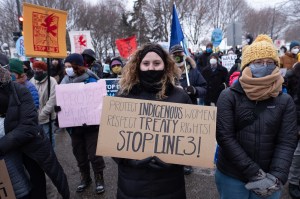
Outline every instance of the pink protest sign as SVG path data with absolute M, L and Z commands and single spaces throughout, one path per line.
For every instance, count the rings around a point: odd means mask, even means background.
M 102 108 L 103 101 L 103 97 L 107 95 L 106 86 L 105 80 L 100 80 L 96 83 L 91 83 L 87 84 L 81 83 L 77 83 L 57 85 L 56 88 L 56 95 L 57 105 L 61 107 L 61 111 L 58 114 L 59 125 L 61 128 L 78 126 L 82 126 L 83 124 L 90 125 L 99 125 L 100 123 Z

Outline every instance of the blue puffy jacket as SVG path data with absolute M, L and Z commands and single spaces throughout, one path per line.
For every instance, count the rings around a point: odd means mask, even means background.
M 39 107 L 39 96 L 38 92 L 36 88 L 31 82 L 27 80 L 25 83 L 26 88 L 30 91 L 31 94 L 36 108 L 38 109 Z

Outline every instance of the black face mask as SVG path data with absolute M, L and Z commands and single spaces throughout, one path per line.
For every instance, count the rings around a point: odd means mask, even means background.
M 154 92 L 156 93 L 161 90 L 162 85 L 161 80 L 163 76 L 165 71 L 163 70 L 149 70 L 147 71 L 139 71 L 139 77 L 141 85 L 144 88 L 148 91 L 150 92 Z
M 38 81 L 42 81 L 47 75 L 48 74 L 42 71 L 37 71 L 39 72 L 35 72 L 34 75 L 34 79 Z

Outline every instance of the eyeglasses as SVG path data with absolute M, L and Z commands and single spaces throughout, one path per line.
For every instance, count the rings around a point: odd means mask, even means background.
M 263 65 L 267 66 L 268 65 L 272 65 L 276 63 L 274 61 L 270 61 L 256 60 L 258 61 L 254 61 L 253 64 L 258 65 Z

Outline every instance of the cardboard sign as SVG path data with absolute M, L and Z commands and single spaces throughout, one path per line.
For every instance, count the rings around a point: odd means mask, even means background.
M 0 161 L 0 199 L 15 199 L 15 196 L 11 182 L 7 169 L 5 162 L 2 158 Z
M 26 51 L 25 52 L 27 57 L 35 57 L 58 58 L 64 58 L 67 56 L 66 41 L 66 27 L 67 13 L 66 11 L 58 10 L 32 4 L 27 3 L 23 3 L 24 25 L 23 24 L 24 30 L 24 43 Z
M 192 105 L 155 101 L 132 99 L 106 96 L 104 99 L 96 155 L 137 159 L 143 159 L 153 155 L 168 163 L 172 163 L 184 165 L 190 165 L 210 168 L 214 167 L 215 139 L 217 108 L 213 107 Z
M 234 65 L 235 63 L 236 58 L 237 60 L 237 55 L 235 54 L 230 54 L 226 55 L 223 55 L 222 58 L 222 66 L 226 67 L 229 72 L 230 70 Z
M 103 96 L 107 95 L 105 80 L 100 80 L 96 83 L 90 83 L 86 84 L 82 83 L 76 83 L 56 85 L 56 95 L 57 105 L 61 107 L 61 111 L 58 114 L 59 125 L 61 128 L 78 126 L 82 126 L 83 124 L 90 125 L 99 125 L 100 121 L 100 113 L 102 109 Z
M 117 78 L 113 79 L 113 78 L 111 79 L 105 79 L 106 83 L 106 88 L 108 97 L 109 96 L 115 96 L 117 92 L 119 89 L 119 80 L 121 79 Z

